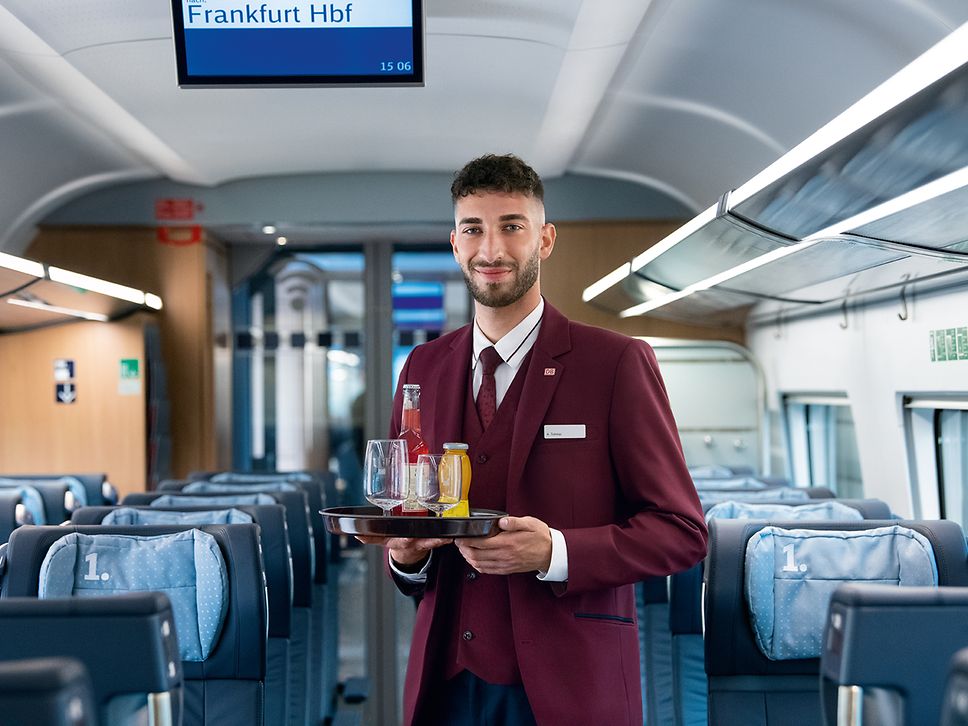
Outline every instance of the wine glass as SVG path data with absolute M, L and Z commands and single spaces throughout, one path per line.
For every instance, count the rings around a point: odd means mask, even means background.
M 402 438 L 391 440 L 368 440 L 364 458 L 364 480 L 365 496 L 370 502 L 383 510 L 384 516 L 388 516 L 391 509 L 407 499 L 407 444 Z
M 449 462 L 442 462 L 443 457 L 438 455 L 422 454 L 417 457 L 416 470 L 416 498 L 423 506 L 441 516 L 443 512 L 457 505 L 460 498 L 460 482 L 458 477 L 456 488 L 453 483 L 453 477 L 448 475 Z

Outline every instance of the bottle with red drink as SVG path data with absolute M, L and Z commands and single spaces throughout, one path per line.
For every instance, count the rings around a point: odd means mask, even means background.
M 417 501 L 416 494 L 416 463 L 419 455 L 429 453 L 428 448 L 420 432 L 420 384 L 404 384 L 403 389 L 403 406 L 401 426 L 399 438 L 406 440 L 408 452 L 408 496 L 405 502 L 392 510 L 392 515 L 403 516 L 428 516 L 430 512 Z

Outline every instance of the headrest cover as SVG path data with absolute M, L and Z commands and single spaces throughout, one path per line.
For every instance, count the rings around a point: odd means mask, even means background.
M 309 474 L 304 472 L 293 472 L 253 473 L 223 472 L 209 477 L 207 481 L 214 482 L 221 482 L 225 483 L 232 482 L 239 483 L 273 481 L 286 482 L 311 482 L 313 477 Z
M 166 524 L 187 525 L 231 524 L 248 523 L 254 522 L 251 515 L 245 512 L 235 509 L 181 512 L 177 511 L 149 510 L 123 507 L 109 512 L 100 523 L 104 525 L 162 525 Z M 201 503 L 196 498 L 195 505 Z
M 721 491 L 700 490 L 699 495 L 702 503 L 719 502 L 730 500 L 739 501 L 757 501 L 770 500 L 793 501 L 805 501 L 810 499 L 809 493 L 805 489 L 792 487 L 777 487 L 753 491 L 731 492 L 727 490 Z
M 274 491 L 298 491 L 299 489 L 296 485 L 281 481 L 255 481 L 248 483 L 235 482 L 231 483 L 222 483 L 207 481 L 200 481 L 187 485 L 181 490 L 185 493 L 243 493 L 255 491 L 269 492 Z
M 74 498 L 74 508 L 78 508 L 89 504 L 88 500 L 87 491 L 82 482 L 77 478 L 73 476 L 64 476 L 54 480 L 54 481 L 65 485 L 72 494 Z
M 47 523 L 46 512 L 42 497 L 37 489 L 26 484 L 21 480 L 17 480 L 0 478 L 0 488 L 17 490 L 20 495 L 22 503 L 33 518 L 33 523 L 37 525 L 44 525 Z
M 276 504 L 276 500 L 268 494 L 262 493 L 245 494 L 205 497 L 173 495 L 163 495 L 151 501 L 149 506 L 172 508 L 212 505 L 221 506 L 238 506 Z
M 746 597 L 757 645 L 766 657 L 773 660 L 816 658 L 820 656 L 823 630 L 830 598 L 834 590 L 844 582 L 861 582 L 900 586 L 937 585 L 938 575 L 933 549 L 927 539 L 916 531 L 900 526 L 894 525 L 870 530 L 845 531 L 790 529 L 768 526 L 755 533 L 747 543 L 745 559 Z
M 755 478 L 746 476 L 741 477 L 706 479 L 702 479 L 694 480 L 698 491 L 732 489 L 757 489 L 766 488 L 767 484 Z
M 688 468 L 688 472 L 693 479 L 727 479 L 735 476 L 733 471 L 730 467 L 715 465 L 708 465 L 704 466 L 696 466 Z
M 200 530 L 193 530 L 154 536 L 138 536 L 114 534 L 91 535 L 72 533 L 56 541 L 48 551 L 41 565 L 38 596 L 42 598 L 103 596 L 128 592 L 156 591 L 165 593 L 171 601 L 182 660 L 203 661 L 208 657 L 218 640 L 228 603 L 228 586 L 225 563 L 214 537 Z
M 707 523 L 713 519 L 796 520 L 850 521 L 863 519 L 863 515 L 858 510 L 834 500 L 824 500 L 804 505 L 762 504 L 729 500 L 717 504 L 708 510 L 705 516 Z

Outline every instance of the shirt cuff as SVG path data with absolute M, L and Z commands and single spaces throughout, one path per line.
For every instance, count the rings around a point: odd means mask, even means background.
M 541 572 L 539 569 L 538 579 L 543 581 L 554 582 L 564 582 L 568 580 L 568 562 L 566 541 L 562 533 L 558 529 L 549 528 L 552 542 L 552 548 L 550 564 L 547 572 Z
M 414 573 L 407 573 L 400 570 L 396 565 L 388 551 L 388 560 L 391 571 L 399 578 L 403 581 L 413 584 L 421 584 L 426 582 L 427 578 L 427 573 L 432 557 L 432 552 L 428 553 L 428 557 L 426 561 L 419 571 Z

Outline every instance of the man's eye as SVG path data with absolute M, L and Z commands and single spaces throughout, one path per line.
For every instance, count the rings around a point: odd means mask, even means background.
M 514 232 L 522 230 L 524 226 L 517 224 L 510 224 L 505 227 L 506 231 Z
M 477 227 L 468 227 L 470 228 L 466 228 L 461 232 L 464 234 L 478 234 L 481 230 Z

